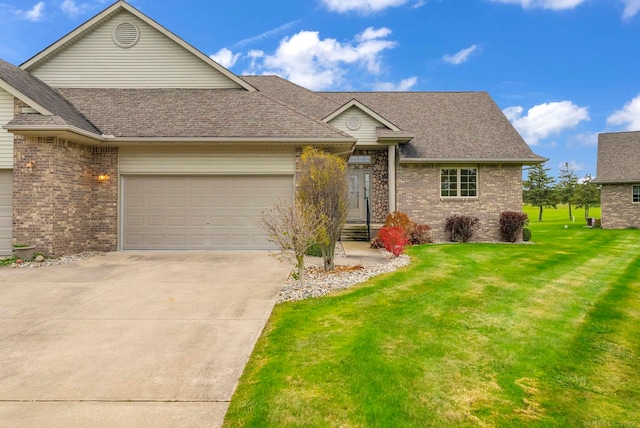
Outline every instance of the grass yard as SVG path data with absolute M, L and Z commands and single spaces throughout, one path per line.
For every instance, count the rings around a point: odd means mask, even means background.
M 278 305 L 249 362 L 232 401 L 224 424 L 229 427 L 301 426 L 338 427 L 445 427 L 449 426 L 640 427 L 640 230 L 588 230 L 580 210 L 575 223 L 569 221 L 566 209 L 545 209 L 543 222 L 531 221 L 532 244 L 459 244 L 429 245 L 411 248 L 412 264 L 405 269 L 378 277 L 345 292 L 314 300 Z M 536 208 L 527 209 L 532 220 L 537 218 Z M 590 216 L 599 217 L 599 212 L 592 210 Z

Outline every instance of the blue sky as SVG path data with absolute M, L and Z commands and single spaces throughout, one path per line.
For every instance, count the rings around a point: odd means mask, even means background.
M 130 0 L 131 4 L 237 74 L 278 74 L 311 89 L 328 90 L 487 91 L 536 153 L 550 159 L 548 164 L 555 176 L 561 164 L 569 162 L 580 176 L 596 173 L 597 133 L 640 130 L 640 0 L 259 0 Z M 108 0 L 0 0 L 0 58 L 19 65 L 112 3 Z

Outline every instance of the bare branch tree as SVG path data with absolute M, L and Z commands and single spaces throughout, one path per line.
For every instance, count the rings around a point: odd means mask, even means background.
M 259 220 L 260 224 L 267 232 L 269 241 L 274 243 L 281 251 L 271 254 L 278 259 L 286 261 L 293 261 L 297 269 L 297 273 L 301 286 L 305 286 L 304 277 L 305 266 L 303 257 L 312 246 L 319 244 L 319 240 L 323 240 L 326 227 L 325 217 L 321 214 L 319 216 L 314 207 L 296 200 L 294 205 L 289 205 L 282 201 L 278 201 L 273 208 L 263 212 Z

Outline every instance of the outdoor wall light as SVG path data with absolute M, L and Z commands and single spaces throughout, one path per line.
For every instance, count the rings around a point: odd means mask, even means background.
M 35 161 L 31 160 L 27 162 L 25 166 L 27 168 L 27 172 L 30 173 L 32 173 L 34 168 L 36 167 L 36 165 Z
M 105 174 L 102 174 L 98 175 L 98 181 L 103 182 L 104 182 L 110 179 L 109 175 Z

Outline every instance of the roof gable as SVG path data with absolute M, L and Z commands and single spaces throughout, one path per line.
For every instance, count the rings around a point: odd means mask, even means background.
M 344 113 L 353 108 L 359 109 L 364 113 L 369 116 L 375 121 L 388 128 L 393 131 L 401 131 L 398 127 L 356 99 L 352 99 L 337 110 L 323 119 L 327 124 Z
M 252 86 L 207 56 L 124 1 L 120 0 L 109 7 L 21 65 L 21 68 L 29 71 L 53 87 L 143 87 L 240 88 L 251 91 L 256 90 Z M 138 29 L 138 36 L 132 44 L 117 44 L 116 27 L 126 22 L 134 25 L 129 28 Z

